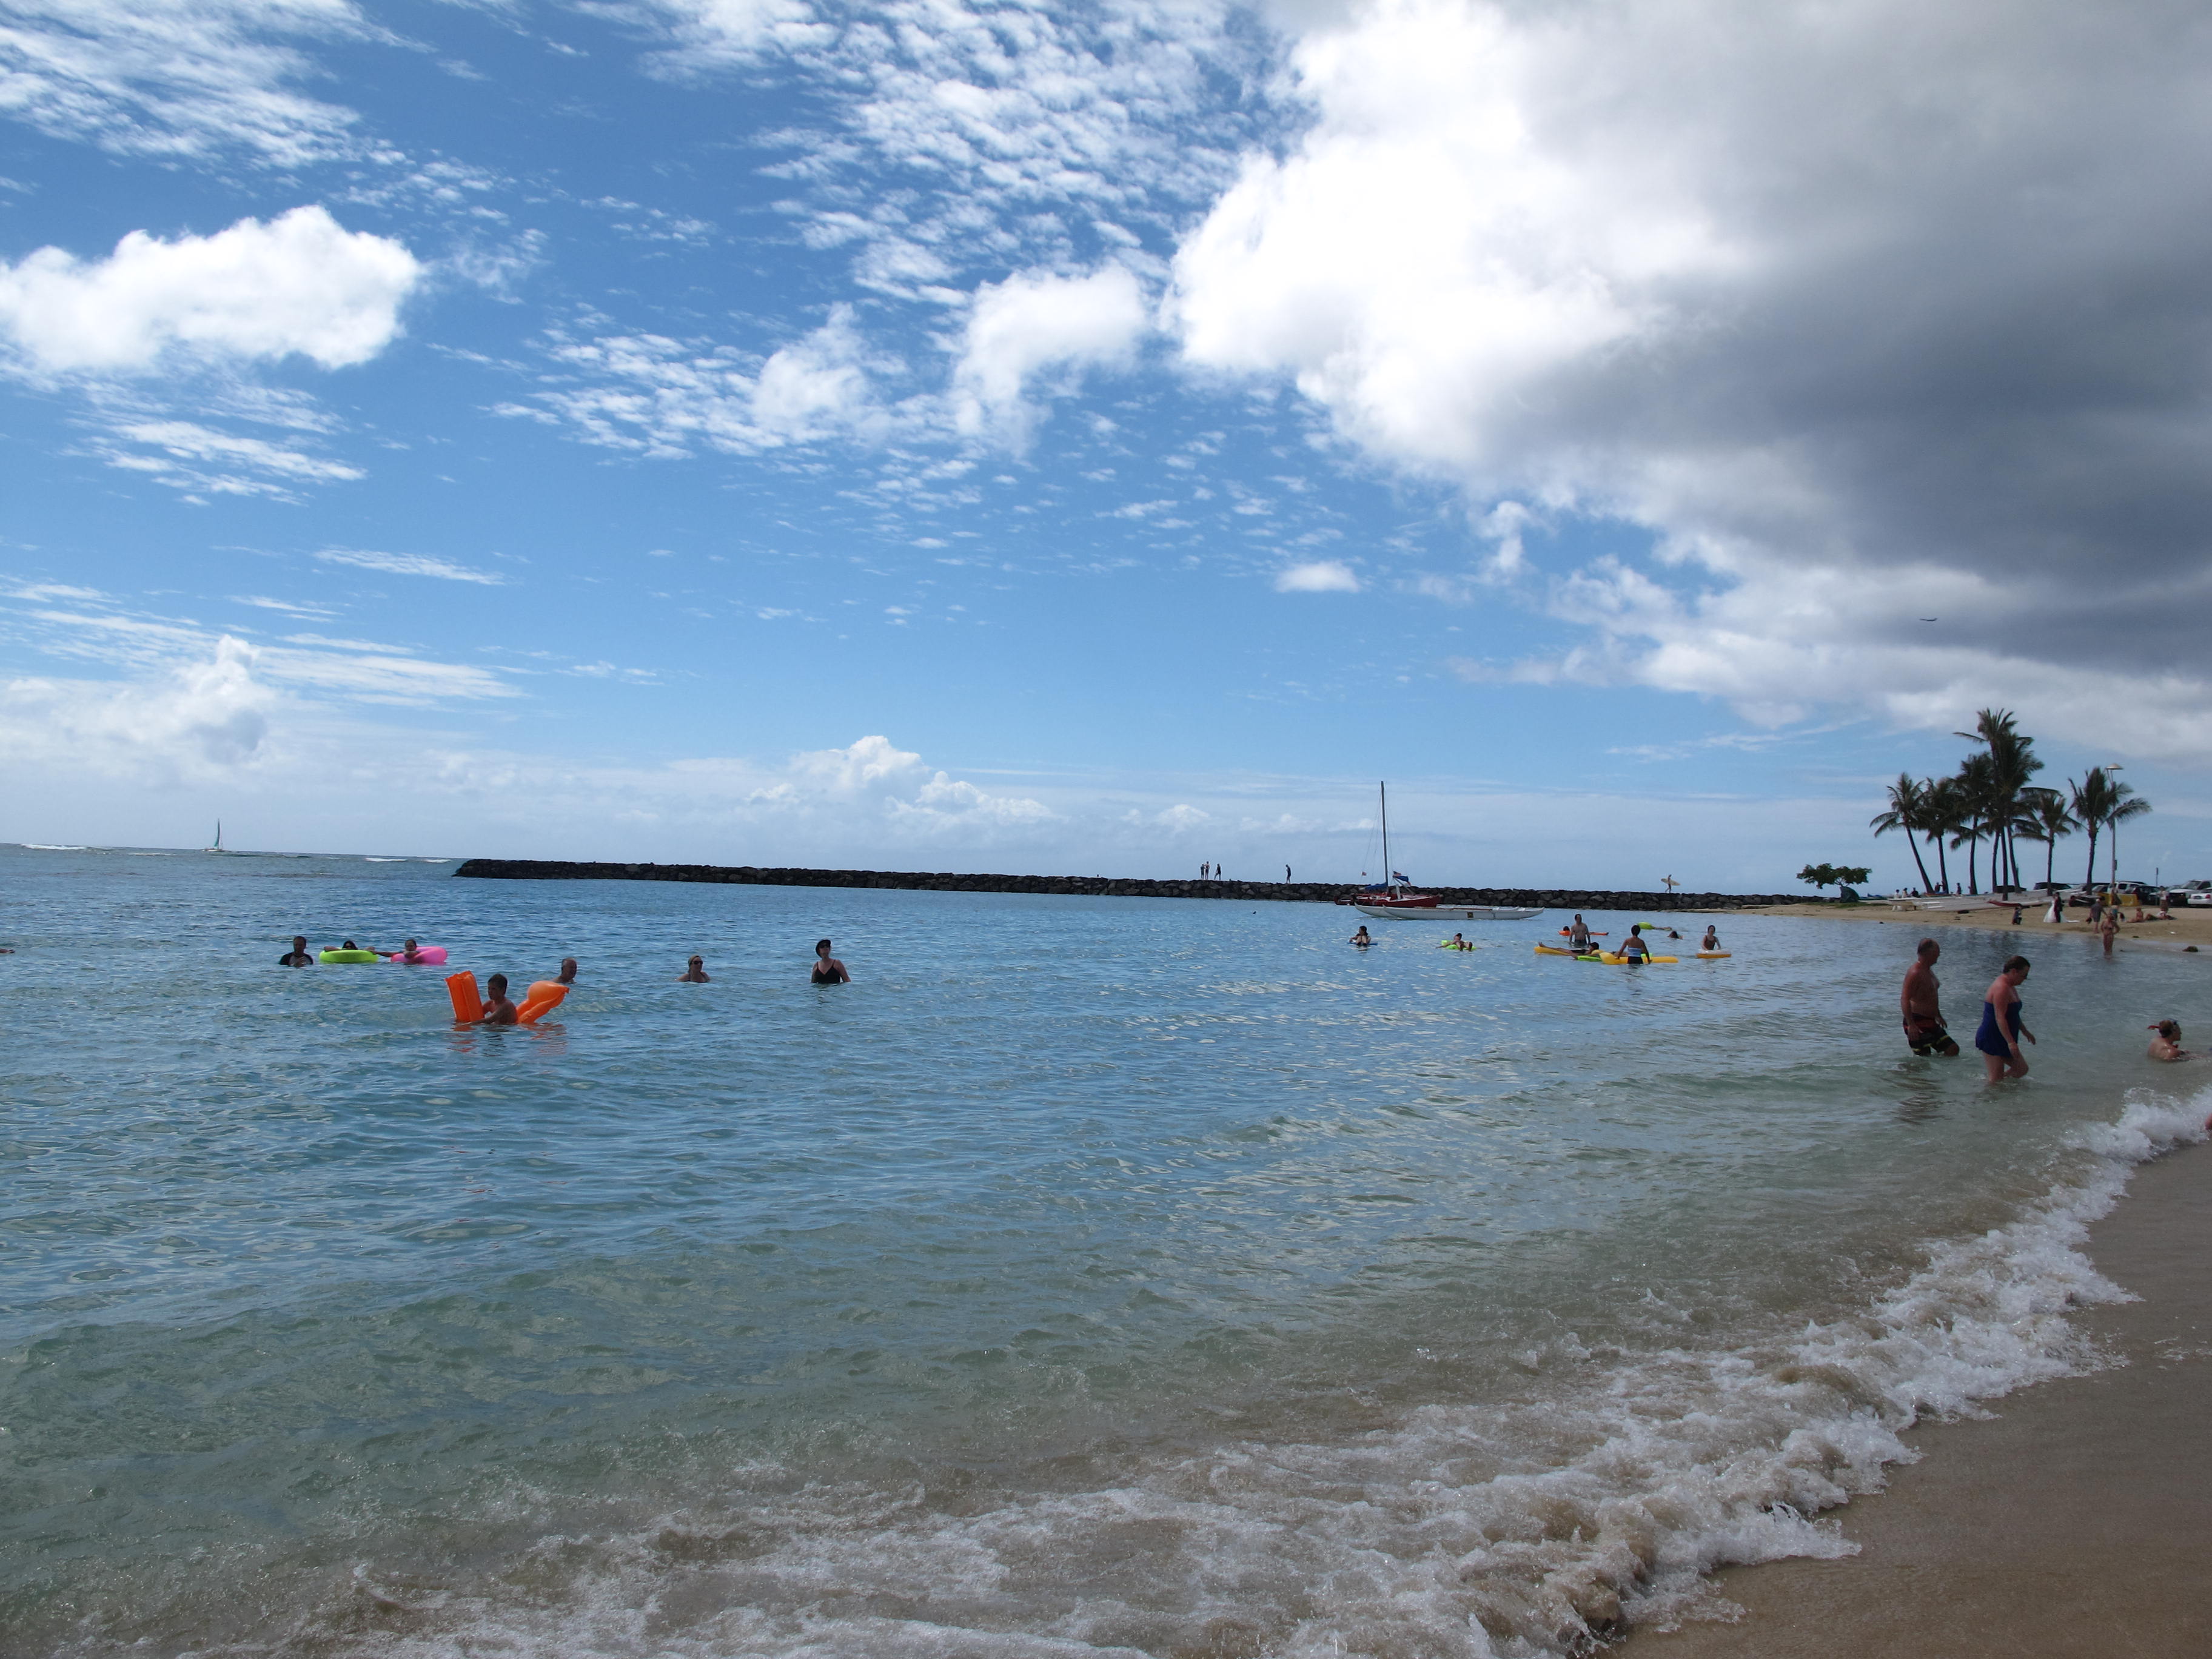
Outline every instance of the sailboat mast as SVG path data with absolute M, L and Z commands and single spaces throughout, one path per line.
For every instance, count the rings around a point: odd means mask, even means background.
M 1380 799 L 1382 835 L 1385 882 L 1386 885 L 1395 884 L 1395 873 L 1390 857 L 1388 831 L 1387 803 L 1387 784 L 1378 781 L 1378 793 Z

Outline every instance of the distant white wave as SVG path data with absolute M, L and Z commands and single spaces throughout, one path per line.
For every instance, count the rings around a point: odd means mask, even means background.
M 92 850 L 86 847 L 75 845 L 34 843 L 18 843 L 21 847 L 29 850 L 49 850 L 76 851 Z
M 1899 1437 L 1924 1416 L 1975 1413 L 1983 1401 L 2102 1363 L 2068 1316 L 2080 1305 L 2125 1299 L 2083 1254 L 2088 1224 L 2113 1207 L 2136 1164 L 2204 1133 L 2212 1090 L 2190 1105 L 2138 1101 L 2076 1138 L 2088 1165 L 1997 1230 L 1932 1247 L 1925 1267 L 1851 1316 L 1736 1348 L 1590 1352 L 1565 1333 L 1527 1353 L 1532 1389 L 1516 1403 L 1419 1408 L 1396 1427 L 1328 1444 L 1255 1440 L 1125 1464 L 1122 1477 L 1091 1490 L 1021 1492 L 973 1505 L 926 1492 L 732 1474 L 743 1498 L 715 1514 L 672 1513 L 633 1533 L 546 1538 L 526 1570 L 410 1606 L 406 1632 L 381 1632 L 351 1598 L 400 1605 L 363 1577 L 312 1620 L 327 1651 L 403 1659 L 469 1649 L 570 1659 L 633 1655 L 649 1617 L 653 1653 L 684 1659 L 742 1654 L 824 1659 L 939 1659 L 949 1652 L 1025 1659 L 1233 1650 L 1307 1659 L 1351 1652 L 1455 1659 L 1583 1652 L 1631 1624 L 1670 1622 L 1714 1598 L 1706 1574 L 1723 1565 L 1851 1554 L 1856 1547 L 1818 1512 L 1882 1486 L 1887 1466 L 1913 1455 Z

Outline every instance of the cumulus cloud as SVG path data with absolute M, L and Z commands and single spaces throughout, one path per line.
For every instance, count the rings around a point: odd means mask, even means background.
M 276 694 L 253 677 L 252 648 L 228 635 L 216 641 L 212 655 L 141 681 L 121 683 L 26 678 L 0 683 L 0 757 L 13 764 L 60 768 L 154 784 L 173 784 L 225 774 L 257 758 L 267 734 Z
M 997 431 L 1020 441 L 1035 414 L 1024 402 L 1024 386 L 1043 371 L 1127 362 L 1149 324 L 1144 295 L 1136 277 L 1121 266 L 1108 266 L 1084 277 L 1070 277 L 1040 272 L 1023 273 L 977 291 L 954 377 L 955 425 L 965 434 Z
M 1613 0 L 1534 9 L 1468 0 L 1382 0 L 1317 27 L 1295 49 L 1292 86 L 1312 112 L 1308 131 L 1280 153 L 1257 154 L 1179 250 L 1170 310 L 1192 364 L 1291 380 L 1368 454 L 1468 491 L 1492 550 L 1480 575 L 1527 583 L 1552 608 L 1601 632 L 1617 666 L 1643 683 L 1726 697 L 1766 719 L 1830 698 L 1948 726 L 1973 704 L 2012 695 L 2040 730 L 2205 695 L 2193 620 L 2212 590 L 2204 528 L 2212 519 L 2212 299 L 2202 98 L 2212 46 L 2191 8 L 2160 3 L 2092 15 L 2061 3 L 1744 8 L 1718 0 Z M 1653 556 L 1540 580 L 1505 501 L 1537 513 L 1640 526 Z
M 1297 563 L 1279 572 L 1273 580 L 1275 590 L 1281 592 L 1357 592 L 1361 591 L 1361 583 L 1354 570 L 1340 561 L 1328 560 Z
M 40 248 L 13 264 L 0 264 L 0 331 L 32 368 L 46 373 L 132 374 L 151 370 L 173 356 L 234 362 L 271 361 L 298 353 L 330 369 L 359 363 L 380 353 L 399 331 L 399 308 L 421 278 L 422 267 L 397 240 L 344 230 L 323 207 L 310 204 L 265 222 L 248 217 L 213 235 L 162 240 L 139 230 L 128 234 L 106 259 L 87 263 L 57 247 Z
M 996 794 L 924 765 L 920 754 L 897 750 L 885 737 L 864 737 L 848 747 L 799 753 L 787 763 L 782 775 L 747 793 L 749 805 L 795 806 L 811 801 L 831 801 L 842 806 L 866 805 L 908 829 L 950 829 L 1033 824 L 1055 816 L 1043 804 L 1030 798 Z
M 326 549 L 314 554 L 319 562 L 355 567 L 386 573 L 490 586 L 502 584 L 505 579 L 499 574 L 425 556 L 354 550 Z

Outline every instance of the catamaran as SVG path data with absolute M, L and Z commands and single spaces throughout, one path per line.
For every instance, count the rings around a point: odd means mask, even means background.
M 225 850 L 222 844 L 222 827 L 219 818 L 216 822 L 213 845 L 202 850 L 212 854 L 222 854 Z
M 1352 906 L 1365 915 L 1382 918 L 1473 921 L 1515 921 L 1528 919 L 1541 914 L 1541 908 L 1444 903 L 1435 895 L 1413 891 L 1409 879 L 1396 871 L 1390 859 L 1387 814 L 1387 785 L 1378 783 L 1383 861 L 1389 881 L 1364 887 L 1337 902 Z

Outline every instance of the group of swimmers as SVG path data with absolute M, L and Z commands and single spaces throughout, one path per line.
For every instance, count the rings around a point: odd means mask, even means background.
M 494 973 L 486 979 L 483 1000 L 483 1024 L 509 1025 L 518 1023 L 520 1011 L 509 994 L 510 981 L 505 974 Z M 817 986 L 851 984 L 853 979 L 845 963 L 832 953 L 832 940 L 827 938 L 817 941 L 809 982 Z M 396 962 L 442 963 L 443 951 L 434 957 L 425 955 L 415 939 L 405 939 L 402 951 L 374 951 Z M 307 938 L 302 935 L 293 938 L 292 949 L 279 958 L 279 965 L 289 967 L 316 966 L 318 957 L 307 950 Z M 677 977 L 679 983 L 711 983 L 700 953 L 690 957 L 685 972 Z M 579 969 L 578 959 L 568 957 L 562 958 L 557 975 L 551 982 L 565 990 L 574 986 Z M 349 939 L 338 948 L 350 951 L 363 949 Z
M 1643 923 L 1632 925 L 1619 954 L 1628 965 L 1642 965 L 1653 957 L 1643 932 Z M 1581 913 L 1576 913 L 1567 933 L 1570 949 L 1578 955 L 1592 952 L 1594 936 Z M 1716 953 L 1722 949 L 1716 925 L 1709 923 L 1698 948 L 1701 952 Z M 1361 924 L 1346 942 L 1363 950 L 1375 944 L 1366 925 Z M 1456 932 L 1441 948 L 1470 951 L 1477 947 Z M 1669 940 L 1679 940 L 1681 935 L 1670 927 L 1665 933 Z
M 1983 1059 L 1988 1082 L 2026 1077 L 2029 1070 L 2020 1044 L 2037 1042 L 2033 1033 L 2025 1026 L 2020 988 L 2029 975 L 2031 965 L 2027 957 L 2016 955 L 2008 958 L 1985 994 L 1973 1045 Z M 1915 963 L 1906 971 L 1899 995 L 1905 1039 L 1914 1055 L 1956 1057 L 1961 1051 L 1949 1033 L 1939 1005 L 1940 983 L 1933 970 L 1942 951 L 1934 939 L 1923 939 L 1917 948 Z M 2154 1035 L 2148 1050 L 2149 1059 L 2170 1062 L 2197 1058 L 2181 1045 L 2181 1027 L 2170 1017 L 2149 1024 Z

